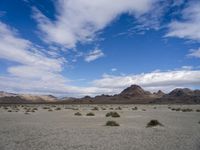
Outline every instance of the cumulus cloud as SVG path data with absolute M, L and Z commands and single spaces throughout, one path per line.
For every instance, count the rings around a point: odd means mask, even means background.
M 196 49 L 191 49 L 189 54 L 186 56 L 193 57 L 200 58 L 200 48 Z
M 120 76 L 106 75 L 105 75 L 100 79 L 93 81 L 93 84 L 97 87 L 105 88 L 118 89 L 118 91 L 119 91 L 133 84 L 137 84 L 147 89 L 154 90 L 161 89 L 165 91 L 168 90 L 168 91 L 174 89 L 172 88 L 180 87 L 184 87 L 195 86 L 195 85 L 199 86 L 200 84 L 200 71 L 198 70 L 193 70 L 185 69 L 181 68 L 183 69 L 173 71 L 161 72 L 162 71 L 156 72 L 145 73 L 133 75 Z
M 63 46 L 67 48 L 71 48 L 75 47 L 78 42 L 86 42 L 90 41 L 94 39 L 96 35 L 96 33 L 104 28 L 110 23 L 119 15 L 123 13 L 129 13 L 133 15 L 139 16 L 147 12 L 152 6 L 156 1 L 154 0 L 108 0 L 97 0 L 93 1 L 89 0 L 57 0 L 55 4 L 57 12 L 55 21 L 51 20 L 43 14 L 37 8 L 33 8 L 34 14 L 34 18 L 37 20 L 39 29 L 43 32 L 43 40 L 47 42 L 54 43 Z
M 175 37 L 182 38 L 186 39 L 193 40 L 200 42 L 200 6 L 200 2 L 195 0 L 196 1 L 191 1 L 189 2 L 187 7 L 182 11 L 182 21 L 178 21 L 176 20 L 170 23 L 169 26 L 169 32 L 165 35 L 168 37 Z
M 99 58 L 104 56 L 104 52 L 103 54 L 102 50 L 98 49 L 94 49 L 96 50 L 91 51 L 85 56 L 85 60 L 86 62 L 90 62 L 95 60 Z
M 98 88 L 94 87 L 78 87 L 70 85 L 70 80 L 62 76 L 63 65 L 65 62 L 65 58 L 52 58 L 47 55 L 41 51 L 37 49 L 35 45 L 29 41 L 24 39 L 19 36 L 16 30 L 11 28 L 4 23 L 0 22 L 0 59 L 4 59 L 10 62 L 16 62 L 7 68 L 8 75 L 0 76 L 0 90 L 4 90 L 14 92 L 23 92 L 49 94 L 65 94 L 78 96 L 79 95 L 87 95 L 98 94 L 98 92 L 109 92 L 109 89 Z

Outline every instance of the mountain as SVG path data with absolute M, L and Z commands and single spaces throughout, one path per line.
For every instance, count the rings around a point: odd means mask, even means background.
M 186 88 L 178 88 L 171 91 L 170 93 L 166 94 L 160 90 L 158 92 L 152 93 L 148 91 L 146 91 L 139 86 L 137 85 L 131 85 L 131 86 L 125 89 L 121 92 L 119 94 L 111 95 L 99 95 L 94 97 L 86 96 L 82 98 L 65 97 L 60 99 L 57 98 L 51 95 L 40 95 L 20 94 L 8 93 L 4 92 L 0 92 L 0 103 L 52 103 L 73 104 L 200 104 L 200 90 L 193 90 Z
M 141 86 L 136 85 L 131 85 L 131 86 L 123 90 L 119 95 L 122 96 L 137 97 L 148 97 L 153 95 L 149 92 L 144 90 L 140 87 Z
M 57 102 L 57 98 L 51 95 L 39 95 L 23 94 L 16 94 L 4 92 L 1 91 L 0 94 L 0 103 L 46 103 Z
M 155 101 L 154 102 L 154 103 L 158 103 L 167 104 L 167 103 L 174 104 L 180 103 L 189 104 L 200 104 L 200 90 L 193 90 L 186 88 L 178 88 L 173 90 L 169 93 L 164 95 L 160 98 Z
M 155 99 L 161 97 L 148 91 L 146 91 L 139 86 L 137 85 L 131 85 L 131 86 L 123 90 L 120 94 L 112 95 L 101 95 L 93 97 L 94 98 L 87 96 L 79 99 L 67 100 L 66 99 L 65 103 L 80 103 L 101 104 L 146 104 L 150 103 Z
M 76 99 L 76 98 L 69 100 L 64 101 L 64 103 L 70 103 L 89 104 L 179 104 L 177 103 L 186 104 L 200 104 L 200 90 L 191 90 L 186 88 L 182 89 L 175 89 L 169 93 L 167 94 L 166 94 L 160 90 L 152 94 L 151 92 L 147 91 L 146 91 L 139 86 L 137 85 L 131 85 L 131 86 L 125 89 L 120 93 L 115 95 L 101 95 L 93 97 L 86 96 L 82 98 Z

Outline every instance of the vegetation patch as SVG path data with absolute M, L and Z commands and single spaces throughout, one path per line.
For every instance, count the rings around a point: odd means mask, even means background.
M 98 111 L 100 109 L 97 107 L 95 107 L 91 110 Z
M 146 127 L 151 127 L 160 126 L 164 126 L 157 120 L 150 120 L 152 121 L 148 122 Z
M 83 115 L 79 112 L 77 112 L 73 115 L 77 116 L 81 116 Z
M 136 107 L 132 108 L 132 110 L 139 110 L 137 109 L 139 108 Z
M 183 112 L 192 112 L 194 110 L 187 108 L 185 109 L 180 110 Z
M 54 110 L 58 110 L 57 111 L 62 109 L 59 107 L 58 107 Z
M 106 117 L 120 117 L 120 115 L 116 112 L 110 112 L 106 114 Z
M 87 113 L 86 116 L 95 116 L 95 114 L 91 112 L 89 113 Z
M 117 122 L 113 121 L 107 121 L 105 125 L 106 126 L 120 126 Z

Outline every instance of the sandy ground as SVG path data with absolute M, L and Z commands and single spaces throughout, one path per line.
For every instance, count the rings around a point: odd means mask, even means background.
M 25 105 L 24 107 L 18 106 L 18 112 L 14 112 L 15 108 L 10 106 L 6 110 L 2 105 L 0 109 L 0 150 L 200 150 L 200 112 L 196 112 L 196 109 L 200 109 L 200 105 L 178 106 L 174 105 L 169 107 L 176 108 L 190 108 L 194 110 L 190 112 L 173 111 L 166 105 L 124 105 L 120 106 L 123 110 L 110 110 L 110 108 L 116 108 L 120 105 L 95 105 L 99 108 L 99 111 L 90 110 L 95 106 L 93 105 L 59 105 L 55 106 L 39 105 Z M 151 128 L 146 128 L 147 123 L 152 119 L 156 119 L 165 126 L 159 126 Z M 111 111 L 117 111 L 121 116 L 120 118 L 105 117 L 105 114 Z M 109 120 L 114 120 L 121 125 L 118 127 L 108 127 L 104 124 Z M 29 114 L 25 114 L 24 108 L 37 108 L 36 112 L 29 112 Z M 74 116 L 75 111 L 84 114 L 81 116 Z M 96 116 L 85 116 L 89 112 L 93 112 Z M 48 109 L 44 109 L 43 107 L 50 107 L 53 111 L 49 113 Z M 132 110 L 134 106 L 138 106 L 138 110 Z M 59 107 L 62 110 L 54 110 Z M 102 110 L 101 108 L 106 108 L 106 110 Z M 12 112 L 8 112 L 8 110 L 12 110 Z

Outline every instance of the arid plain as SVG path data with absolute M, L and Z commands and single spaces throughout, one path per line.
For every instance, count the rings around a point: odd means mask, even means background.
M 3 150 L 80 150 L 150 150 L 200 150 L 200 105 L 46 105 L 34 105 L 2 105 L 0 109 L 0 149 Z M 146 125 L 152 120 L 157 120 L 161 125 L 149 127 Z M 118 126 L 106 126 L 106 121 L 114 121 L 120 125 Z M 119 115 L 118 117 L 106 116 L 110 112 L 115 112 Z M 88 112 L 94 114 L 94 116 L 90 115 L 87 116 Z

